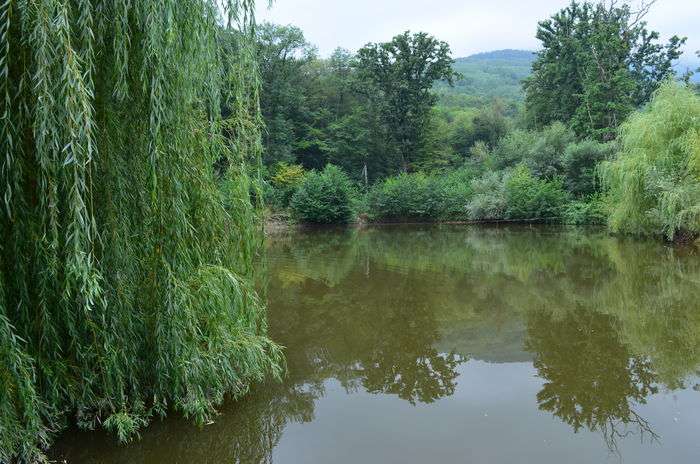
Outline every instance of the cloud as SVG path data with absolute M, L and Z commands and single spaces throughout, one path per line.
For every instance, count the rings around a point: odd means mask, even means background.
M 413 0 L 357 0 L 349 1 L 307 0 L 277 0 L 272 8 L 258 7 L 258 19 L 281 24 L 293 24 L 303 29 L 308 40 L 318 46 L 320 53 L 326 57 L 338 46 L 355 50 L 369 42 L 385 41 L 405 30 L 424 31 L 450 43 L 455 56 L 465 56 L 476 52 L 507 48 L 524 49 L 537 49 L 538 43 L 534 36 L 538 22 L 567 5 L 569 0 L 444 0 L 437 1 Z M 651 28 L 660 32 L 665 39 L 675 34 L 689 37 L 686 54 L 700 49 L 700 34 L 697 26 L 700 21 L 700 0 L 660 0 L 654 7 L 647 19 Z

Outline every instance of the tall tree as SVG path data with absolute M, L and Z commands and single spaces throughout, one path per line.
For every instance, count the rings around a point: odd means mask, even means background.
M 226 394 L 243 395 L 251 382 L 279 369 L 279 349 L 267 338 L 265 312 L 255 292 L 254 260 L 261 244 L 255 204 L 250 192 L 259 190 L 257 175 L 260 152 L 257 73 L 250 38 L 253 22 L 252 2 L 241 0 L 104 0 L 97 2 L 82 0 L 0 1 L 0 270 L 0 462 L 42 461 L 42 450 L 70 418 L 83 427 L 105 426 L 125 441 L 153 416 L 172 408 L 203 423 Z M 239 33 L 237 52 L 221 59 L 217 53 L 221 22 L 228 21 Z M 230 117 L 222 120 L 220 107 L 229 107 Z
M 266 125 L 263 137 L 264 151 L 263 155 L 265 164 L 270 165 L 280 162 L 295 163 L 296 159 L 294 152 L 294 143 L 299 140 L 301 129 L 308 118 L 307 99 L 308 93 L 304 91 L 308 83 L 305 73 L 305 67 L 316 58 L 316 49 L 307 42 L 302 31 L 295 26 L 283 26 L 265 23 L 257 26 L 256 38 L 257 44 L 257 52 L 262 82 L 261 103 L 261 111 Z
M 542 43 L 542 49 L 533 65 L 533 75 L 525 81 L 527 112 L 534 126 L 543 127 L 555 121 L 569 123 L 580 136 L 588 136 L 603 140 L 615 138 L 617 128 L 634 109 L 647 101 L 665 78 L 673 73 L 672 63 L 682 54 L 680 49 L 686 39 L 673 36 L 666 45 L 659 43 L 659 33 L 648 30 L 644 18 L 654 2 L 645 3 L 635 12 L 628 4 L 580 2 L 575 1 L 548 19 L 539 23 L 537 37 Z
M 425 33 L 412 34 L 408 31 L 385 43 L 369 43 L 358 52 L 358 66 L 362 77 L 379 91 L 382 97 L 382 115 L 396 144 L 403 172 L 411 169 L 425 137 L 431 116 L 430 110 L 438 99 L 431 91 L 436 81 L 445 81 L 451 85 L 457 75 L 452 67 L 453 63 L 449 45 Z

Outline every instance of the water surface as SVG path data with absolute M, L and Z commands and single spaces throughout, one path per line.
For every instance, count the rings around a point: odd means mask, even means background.
M 613 238 L 598 230 L 545 227 L 392 226 L 380 228 L 291 232 L 270 238 L 268 248 L 268 299 L 271 336 L 286 348 L 289 373 L 284 383 L 256 386 L 249 398 L 225 404 L 214 423 L 199 430 L 180 418 L 154 423 L 134 445 L 120 446 L 104 433 L 71 433 L 56 446 L 54 457 L 73 463 L 505 463 L 700 463 L 700 257 L 696 249 L 673 249 L 656 242 Z

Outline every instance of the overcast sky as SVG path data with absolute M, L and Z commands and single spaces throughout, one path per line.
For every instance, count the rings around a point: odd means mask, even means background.
M 258 20 L 298 26 L 303 30 L 308 41 L 316 45 L 323 56 L 328 56 L 338 45 L 354 51 L 369 42 L 385 41 L 406 30 L 427 32 L 450 44 L 455 57 L 465 56 L 478 52 L 509 48 L 536 50 L 539 44 L 534 37 L 537 23 L 568 4 L 568 0 L 321 0 L 276 0 L 272 8 L 258 6 Z M 659 0 L 647 18 L 650 27 L 666 37 L 675 34 L 688 37 L 687 54 L 700 49 L 700 0 Z M 259 5 L 267 2 L 258 0 Z

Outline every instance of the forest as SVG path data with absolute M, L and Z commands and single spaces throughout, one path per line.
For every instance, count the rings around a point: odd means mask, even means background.
M 607 224 L 613 232 L 664 237 L 668 240 L 693 240 L 700 232 L 700 143 L 698 139 L 700 105 L 698 77 L 678 64 L 686 38 L 674 36 L 665 43 L 645 22 L 648 6 L 637 11 L 628 5 L 576 2 L 539 23 L 536 35 L 542 46 L 537 53 L 509 49 L 455 60 L 447 43 L 424 33 L 405 32 L 384 43 L 370 43 L 355 53 L 339 48 L 329 58 L 321 58 L 298 27 L 263 24 L 258 28 L 257 45 L 262 81 L 261 108 L 266 127 L 263 137 L 266 199 L 272 214 L 301 223 L 395 222 L 480 222 L 525 221 L 576 224 Z
M 56 437 L 71 427 L 108 431 L 124 444 L 133 440 L 151 421 L 175 413 L 201 426 L 211 423 L 224 399 L 241 400 L 258 381 L 283 378 L 287 368 L 283 347 L 270 338 L 266 313 L 264 227 L 271 217 L 307 224 L 410 222 L 528 222 L 607 225 L 611 232 L 690 243 L 700 237 L 700 84 L 691 71 L 677 70 L 686 38 L 674 36 L 665 42 L 644 20 L 649 8 L 575 0 L 537 25 L 538 52 L 507 50 L 454 59 L 449 43 L 424 32 L 399 31 L 387 42 L 369 43 L 355 52 L 341 48 L 323 58 L 297 26 L 255 22 L 255 2 L 247 0 L 0 0 L 0 177 L 0 462 L 42 462 Z

